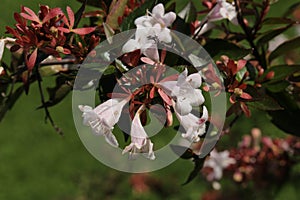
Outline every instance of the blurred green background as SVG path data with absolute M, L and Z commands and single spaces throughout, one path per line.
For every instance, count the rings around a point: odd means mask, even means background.
M 151 173 L 152 187 L 142 193 L 134 192 L 131 185 L 133 175 L 116 171 L 105 166 L 92 157 L 82 144 L 78 136 L 73 123 L 70 94 L 62 103 L 50 109 L 54 119 L 58 126 L 64 130 L 64 137 L 58 136 L 50 125 L 44 123 L 44 110 L 35 110 L 40 103 L 37 84 L 32 84 L 29 96 L 23 95 L 0 124 L 0 199 L 6 200 L 14 199 L 85 199 L 166 199 L 200 199 L 202 193 L 210 187 L 200 176 L 186 186 L 181 186 L 192 169 L 192 163 L 184 160 L 179 160 L 164 169 Z M 65 8 L 68 4 L 74 11 L 81 6 L 77 1 L 45 0 L 1 0 L 0 11 L 0 33 L 4 36 L 5 26 L 14 24 L 13 13 L 19 11 L 22 4 L 36 11 L 40 2 L 51 7 L 60 7 Z M 250 120 L 240 119 L 241 126 L 234 128 L 234 134 L 225 137 L 223 141 L 239 141 L 242 134 L 248 134 L 252 127 L 260 127 L 264 132 L 282 134 L 278 130 L 264 120 L 266 116 L 258 115 L 261 117 Z M 279 191 L 278 199 L 297 199 L 297 187 L 291 183 Z M 280 1 L 270 9 L 274 16 L 284 12 L 284 8 L 296 1 Z

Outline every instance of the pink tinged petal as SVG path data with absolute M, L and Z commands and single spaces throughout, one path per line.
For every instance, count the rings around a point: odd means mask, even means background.
M 66 9 L 67 9 L 68 16 L 70 21 L 70 28 L 73 28 L 75 20 L 74 13 L 70 7 L 68 5 Z
M 37 53 L 38 49 L 35 49 L 31 55 L 30 54 L 29 58 L 26 63 L 27 67 L 29 71 L 32 71 L 33 67 L 34 68 L 37 56 Z
M 156 5 L 152 10 L 152 15 L 157 18 L 162 18 L 165 12 L 165 10 L 163 4 L 159 3 L 161 4 Z
M 168 12 L 170 13 L 166 13 L 163 18 L 163 20 L 165 24 L 166 27 L 172 26 L 170 25 L 175 21 L 176 17 L 176 14 L 173 12 Z
M 128 53 L 133 51 L 137 49 L 140 49 L 140 46 L 138 42 L 136 41 L 138 40 L 131 39 L 127 41 L 122 48 L 123 53 Z
M 151 59 L 156 62 L 159 62 L 159 55 L 158 51 L 157 46 L 153 44 L 153 46 L 152 44 L 149 48 L 143 49 L 143 54 Z
M 192 107 L 188 101 L 186 101 L 182 98 L 178 98 L 176 102 L 176 107 L 175 105 L 177 112 L 181 115 L 185 115 L 189 114 L 192 110 Z
M 202 79 L 200 74 L 199 73 L 195 73 L 190 75 L 187 77 L 187 83 L 188 81 L 190 85 L 194 88 L 198 88 L 200 87 L 202 83 Z
M 80 35 L 85 35 L 90 33 L 94 31 L 95 31 L 96 28 L 94 27 L 88 27 L 84 28 L 80 28 L 72 29 L 72 33 L 73 32 Z

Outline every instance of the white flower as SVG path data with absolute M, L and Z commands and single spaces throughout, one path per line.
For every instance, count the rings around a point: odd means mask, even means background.
M 195 73 L 188 76 L 187 77 L 188 72 L 186 68 L 179 76 L 177 81 L 169 81 L 158 83 L 165 92 L 167 94 L 173 98 L 176 99 L 176 103 L 175 107 L 178 113 L 179 111 L 180 115 L 186 115 L 192 111 L 192 106 L 198 106 L 204 103 L 204 98 L 200 89 L 196 89 L 201 86 L 202 80 L 201 81 L 201 76 L 199 73 Z
M 208 117 L 208 112 L 206 107 L 204 105 L 203 108 L 203 113 L 201 117 L 201 118 L 196 117 L 196 116 L 191 113 L 190 113 L 186 115 L 181 115 L 177 112 L 176 108 L 174 109 L 175 111 L 176 116 L 178 119 L 180 123 L 180 125 L 182 125 L 186 132 L 182 134 L 182 137 L 190 141 L 191 142 L 198 142 L 200 141 L 200 137 L 198 136 L 202 136 L 205 132 L 206 127 L 205 122 L 207 121 Z
M 170 33 L 170 29 L 166 28 L 173 23 L 176 17 L 176 14 L 172 12 L 166 13 L 162 4 L 157 4 L 153 9 L 150 15 L 140 17 L 135 20 L 135 22 L 137 29 L 135 36 L 135 39 L 131 39 L 127 42 L 125 44 L 122 49 L 124 53 L 132 52 L 137 49 L 141 49 L 141 53 L 155 61 L 159 61 L 157 46 L 157 40 L 161 42 L 169 43 L 172 41 L 172 37 Z
M 115 137 L 112 132 L 114 125 L 118 122 L 121 115 L 122 110 L 124 106 L 128 101 L 127 99 L 119 100 L 121 99 L 110 99 L 101 104 L 94 109 L 93 109 L 89 106 L 87 106 L 79 105 L 79 109 L 84 113 L 82 114 L 83 120 L 83 124 L 91 127 L 95 135 L 103 135 L 108 143 L 114 147 L 118 147 L 118 143 Z
M 123 149 L 123 154 L 127 153 L 125 152 L 129 152 L 129 154 L 130 158 L 134 158 L 138 153 L 143 153 L 145 157 L 146 157 L 151 160 L 155 160 L 155 156 L 153 150 L 153 144 L 149 138 L 148 137 L 141 123 L 140 119 L 140 115 L 144 110 L 144 106 L 141 106 L 140 108 L 135 115 L 135 116 L 132 122 L 130 134 L 131 136 L 131 143 Z
M 212 181 L 213 180 L 219 180 L 222 178 L 223 174 L 223 169 L 224 169 L 231 165 L 236 163 L 235 159 L 229 157 L 229 151 L 225 150 L 227 151 L 218 152 L 215 150 L 214 150 L 210 153 L 210 157 L 204 162 L 204 167 L 209 167 L 213 169 L 213 172 L 208 176 L 208 180 Z
M 218 0 L 217 3 L 212 10 L 208 13 L 207 17 L 207 21 L 210 22 L 218 21 L 223 19 L 227 19 L 233 23 L 237 25 L 238 24 L 237 17 L 237 13 L 234 4 L 229 3 L 225 0 Z
M 218 0 L 216 5 L 213 8 L 208 14 L 204 20 L 200 23 L 201 25 L 194 32 L 199 34 L 197 35 L 201 35 L 215 27 L 215 25 L 216 24 L 212 23 L 223 19 L 227 19 L 233 23 L 233 24 L 238 25 L 237 14 L 234 4 L 235 3 L 229 3 L 225 0 Z M 200 29 L 200 33 L 199 31 Z
M 15 39 L 7 37 L 6 38 L 0 39 L 0 62 L 2 60 L 4 49 L 7 43 L 14 43 L 15 41 Z

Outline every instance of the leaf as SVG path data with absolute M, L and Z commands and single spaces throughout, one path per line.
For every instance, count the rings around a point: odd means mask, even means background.
M 123 16 L 124 11 L 127 4 L 128 0 L 118 0 L 116 3 L 111 5 L 111 9 L 106 19 L 106 23 L 113 29 L 118 29 L 119 27 L 118 18 L 122 16 Z
M 82 5 L 77 12 L 75 14 L 75 20 L 74 24 L 73 29 L 77 28 L 78 25 L 82 17 L 83 13 L 85 10 L 87 2 L 87 0 L 83 0 L 82 2 L 84 3 Z
M 82 3 L 85 3 L 86 1 L 86 5 L 92 6 L 103 9 L 104 10 L 106 10 L 106 6 L 107 7 L 105 3 L 105 1 L 101 0 L 76 0 Z
M 141 5 L 141 6 L 136 9 L 125 18 L 124 18 L 120 27 L 121 31 L 124 31 L 129 30 L 135 28 L 135 24 L 134 23 L 135 19 L 146 14 L 147 9 L 149 9 L 153 7 L 155 3 L 155 1 L 149 0 L 147 1 L 145 1 L 145 3 Z
M 274 99 L 269 96 L 265 95 L 265 96 L 261 98 L 257 101 L 251 102 L 247 102 L 247 105 L 254 108 L 264 111 L 272 111 L 281 110 L 283 109 Z
M 269 114 L 270 115 L 272 119 L 271 118 L 272 123 L 276 125 L 279 128 L 287 133 L 294 134 L 292 135 L 300 136 L 300 125 L 299 121 L 300 117 L 300 110 L 294 98 L 289 94 L 285 91 L 284 92 L 278 93 L 273 93 L 270 95 L 274 96 L 279 103 L 284 109 L 285 110 L 274 111 L 270 111 Z
M 172 150 L 176 155 L 180 156 L 180 158 L 185 159 L 191 159 L 194 155 L 193 150 L 189 148 L 183 146 L 175 145 L 171 144 L 170 146 Z
M 263 45 L 267 43 L 275 37 L 279 35 L 287 30 L 291 27 L 292 27 L 293 24 L 289 24 L 289 25 L 280 28 L 274 29 L 264 34 L 258 39 L 257 43 L 259 46 Z
M 209 41 L 204 45 L 204 49 L 210 54 L 210 56 L 217 59 L 221 57 L 219 56 L 226 55 L 231 58 L 231 59 L 236 60 L 243 58 L 245 56 L 250 53 L 250 51 L 242 48 L 233 43 L 229 42 L 225 40 L 219 39 L 214 39 Z
M 265 83 L 266 87 L 270 84 L 272 84 L 276 82 L 285 80 L 286 78 L 296 72 L 300 71 L 300 65 L 277 65 L 279 66 L 274 66 L 270 68 L 265 72 L 263 77 L 261 78 L 265 78 L 265 77 L 269 72 L 273 71 L 274 73 L 274 77 L 269 81 Z
M 272 17 L 268 18 L 266 18 L 263 22 L 264 25 L 269 25 L 284 24 L 293 24 L 297 22 L 293 20 L 288 18 Z
M 278 56 L 283 55 L 287 53 L 292 50 L 300 47 L 300 37 L 296 37 L 296 38 L 290 40 L 280 45 L 272 52 L 271 53 L 269 57 L 269 61 L 271 61 L 278 57 Z
M 267 89 L 272 92 L 275 93 L 284 91 L 290 84 L 288 81 L 277 81 L 279 82 L 274 82 L 266 84 L 265 84 Z
M 296 10 L 300 7 L 300 2 L 298 2 L 293 4 L 292 4 L 283 15 L 283 17 L 286 17 L 290 15 Z
M 196 156 L 193 161 L 195 166 L 194 167 L 193 171 L 190 173 L 188 179 L 181 185 L 185 185 L 191 182 L 199 173 L 203 166 L 205 159 L 206 158 L 201 158 L 200 160 L 200 158 Z

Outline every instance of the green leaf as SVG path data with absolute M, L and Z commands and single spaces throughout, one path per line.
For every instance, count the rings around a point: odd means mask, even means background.
M 194 163 L 194 168 L 192 172 L 190 173 L 188 179 L 182 184 L 185 185 L 191 182 L 199 173 L 203 166 L 205 159 L 206 158 L 201 158 L 200 160 L 200 158 L 196 156 L 193 161 Z
M 75 20 L 73 28 L 75 29 L 75 27 L 76 29 L 82 17 L 83 13 L 85 10 L 87 2 L 87 0 L 84 0 L 81 7 L 79 9 L 75 14 Z
M 257 43 L 260 47 L 261 46 L 267 43 L 275 37 L 281 34 L 287 30 L 291 27 L 292 27 L 292 24 L 291 24 L 287 25 L 287 26 L 275 29 L 272 30 L 267 32 L 268 33 L 264 33 L 258 40 Z
M 111 7 L 110 11 L 106 19 L 106 23 L 113 29 L 117 29 L 119 28 L 118 19 L 119 17 L 123 16 L 124 11 L 127 4 L 128 0 L 119 0 L 114 3 L 112 3 L 110 7 Z
M 274 99 L 269 96 L 265 95 L 265 96 L 261 98 L 257 101 L 251 102 L 247 102 L 247 105 L 254 108 L 264 111 L 272 111 L 281 110 L 283 109 Z
M 293 24 L 297 22 L 292 19 L 288 18 L 273 17 L 269 17 L 271 18 L 266 18 L 263 22 L 264 25 L 271 25 L 286 24 Z
M 141 16 L 142 16 L 146 15 L 146 11 L 154 6 L 155 2 L 156 1 L 148 0 L 138 8 L 136 9 L 128 16 L 123 20 L 121 26 L 120 25 L 121 31 L 124 31 L 136 28 L 134 23 L 135 19 Z
M 288 92 L 284 91 L 285 92 L 277 93 L 273 93 L 269 95 L 271 95 L 275 98 L 284 109 L 285 110 L 274 111 L 270 111 L 269 114 L 270 115 L 272 119 L 271 118 L 272 123 L 276 125 L 279 128 L 287 133 L 294 134 L 292 135 L 300 136 L 300 125 L 299 121 L 300 117 L 300 110 L 295 100 Z
M 239 82 L 241 82 L 244 76 L 247 71 L 247 67 L 243 67 L 242 69 L 237 72 L 236 76 L 236 80 Z
M 296 38 L 290 40 L 286 42 L 285 42 L 279 46 L 272 52 L 271 53 L 269 57 L 269 61 L 271 61 L 278 57 L 287 53 L 292 50 L 300 47 L 300 37 L 296 37 Z
M 170 146 L 173 152 L 177 155 L 184 159 L 190 159 L 192 158 L 194 154 L 192 149 L 182 146 L 176 145 L 171 144 Z
M 286 17 L 292 14 L 295 10 L 299 9 L 300 5 L 300 2 L 299 2 L 292 4 L 283 15 L 283 17 Z
M 274 93 L 281 92 L 285 90 L 290 84 L 288 81 L 280 81 L 276 82 L 265 84 L 266 88 L 270 91 Z
M 221 55 L 226 55 L 231 59 L 237 60 L 242 58 L 245 56 L 250 53 L 250 51 L 242 48 L 233 43 L 229 42 L 225 40 L 219 39 L 214 39 L 209 41 L 204 45 L 204 49 L 210 54 L 210 56 L 216 59 L 219 59 Z
M 277 65 L 279 66 L 274 66 L 270 68 L 265 72 L 263 77 L 261 78 L 265 78 L 265 77 L 269 72 L 273 71 L 274 73 L 274 77 L 269 81 L 264 84 L 264 85 L 269 86 L 267 85 L 272 84 L 276 82 L 280 81 L 280 82 L 284 80 L 289 76 L 296 72 L 300 71 L 300 65 Z

